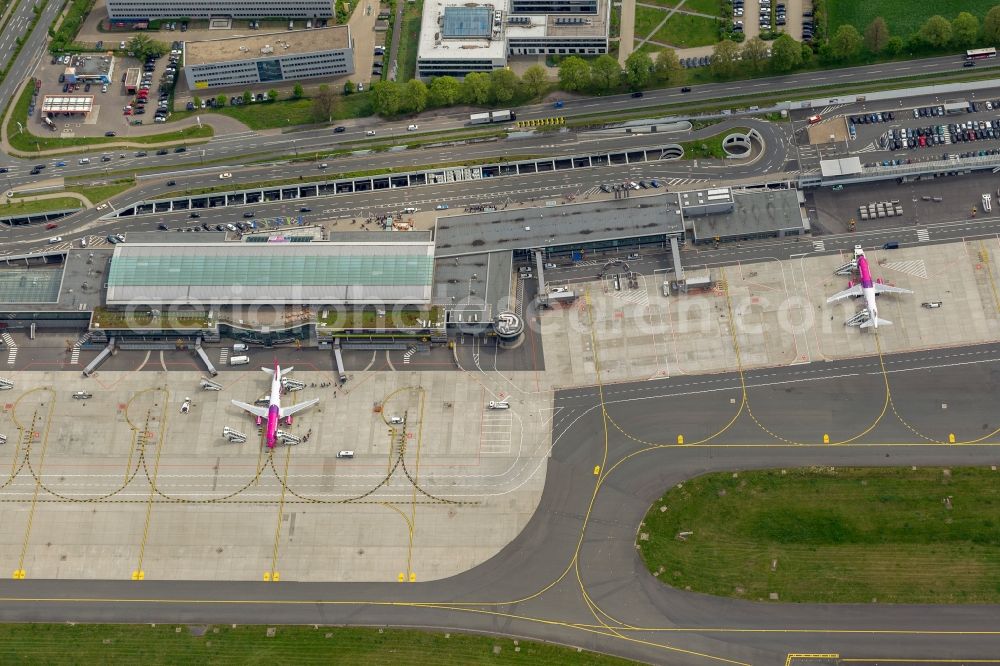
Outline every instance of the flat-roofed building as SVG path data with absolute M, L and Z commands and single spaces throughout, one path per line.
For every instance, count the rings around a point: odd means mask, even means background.
M 422 79 L 445 75 L 461 77 L 473 72 L 489 72 L 506 66 L 509 55 L 566 54 L 598 55 L 608 52 L 608 37 L 610 2 L 606 0 L 586 0 L 586 9 L 577 3 L 554 0 L 516 10 L 505 0 L 497 0 L 493 3 L 464 3 L 459 0 L 427 0 L 424 5 L 418 49 L 417 76 Z M 525 13 L 532 6 L 532 12 Z
M 258 2 L 239 2 L 235 0 L 223 0 L 207 3 L 191 0 L 107 0 L 108 17 L 113 21 L 131 23 L 152 19 L 208 19 L 222 17 L 257 19 L 267 17 L 280 17 L 292 19 L 329 18 L 334 16 L 332 0 L 262 0 Z
M 254 35 L 184 43 L 184 74 L 189 88 L 193 90 L 209 88 L 243 86 L 275 82 L 348 75 L 355 73 L 354 57 L 349 27 L 344 24 L 326 28 Z
M 104 84 L 109 83 L 113 80 L 115 65 L 115 57 L 108 55 L 87 54 L 73 56 L 69 65 L 63 72 L 68 83 L 95 83 Z
M 124 243 L 115 248 L 107 278 L 107 305 L 112 306 L 335 305 L 397 304 L 421 305 L 430 303 L 435 244 L 427 239 L 393 243 L 365 242 L 150 244 Z

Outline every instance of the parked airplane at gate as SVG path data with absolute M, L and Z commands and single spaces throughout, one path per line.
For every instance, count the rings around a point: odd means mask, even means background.
M 854 263 L 860 276 L 860 283 L 849 282 L 849 288 L 828 298 L 827 303 L 831 303 L 847 297 L 865 297 L 867 317 L 859 324 L 862 329 L 872 327 L 877 329 L 879 325 L 891 325 L 891 321 L 879 318 L 876 301 L 876 296 L 885 293 L 913 294 L 911 290 L 884 284 L 880 279 L 875 282 L 872 278 L 869 265 L 863 249 L 860 245 L 856 245 L 854 251 Z
M 293 370 L 292 366 L 282 371 L 276 360 L 273 368 L 262 367 L 261 370 L 272 375 L 269 403 L 266 408 L 248 404 L 232 399 L 233 404 L 259 418 L 266 419 L 266 443 L 268 448 L 274 448 L 277 442 L 277 432 L 279 421 L 318 403 L 318 398 L 299 403 L 289 407 L 282 408 L 280 404 L 281 378 Z

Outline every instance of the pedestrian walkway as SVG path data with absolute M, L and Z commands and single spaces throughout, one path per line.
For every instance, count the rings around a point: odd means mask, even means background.
M 17 355 L 18 349 L 12 336 L 9 332 L 5 331 L 1 335 L 4 344 L 8 347 L 8 365 L 12 366 L 15 364 Z

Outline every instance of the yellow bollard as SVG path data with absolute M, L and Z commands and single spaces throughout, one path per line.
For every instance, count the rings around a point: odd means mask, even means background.
M 678 435 L 677 438 L 677 444 L 679 445 L 683 445 L 684 443 L 684 439 L 683 435 Z
M 954 434 L 952 433 L 950 434 L 949 435 L 949 443 L 954 443 L 956 442 L 956 438 Z
M 412 583 L 416 582 L 416 576 L 414 572 L 410 572 L 409 577 L 409 582 Z
M 593 472 L 595 476 L 598 476 L 600 473 L 601 467 L 599 466 L 595 466 Z
M 823 437 L 823 443 L 825 444 L 829 444 L 830 442 L 830 438 L 828 434 L 824 434 Z
M 404 573 L 400 572 L 398 575 L 398 582 L 402 583 L 405 582 L 405 577 Z

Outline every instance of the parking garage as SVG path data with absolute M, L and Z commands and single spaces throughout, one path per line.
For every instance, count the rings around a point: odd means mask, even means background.
M 662 146 L 623 151 L 527 160 L 470 167 L 456 167 L 322 181 L 310 183 L 266 187 L 235 191 L 143 201 L 134 203 L 108 214 L 104 218 L 123 217 L 177 211 L 198 210 L 232 206 L 241 206 L 292 200 L 468 181 L 597 167 L 637 164 L 679 158 L 684 153 L 675 143 Z

